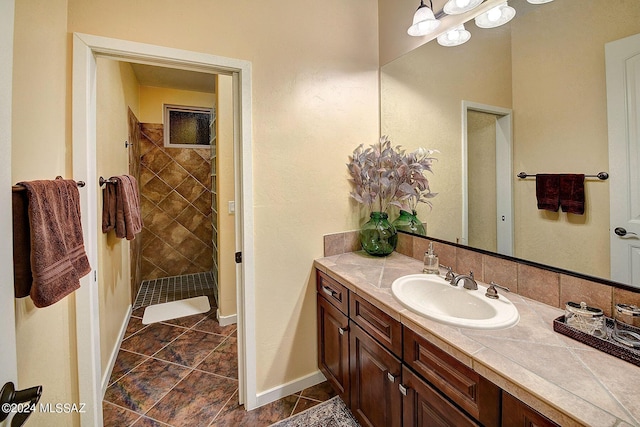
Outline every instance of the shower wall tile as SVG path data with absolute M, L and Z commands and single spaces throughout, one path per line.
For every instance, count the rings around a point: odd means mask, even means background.
M 211 166 L 209 149 L 165 148 L 163 144 L 163 126 L 158 124 L 141 124 L 141 152 L 140 165 L 141 205 L 144 224 L 142 250 L 142 280 L 148 280 L 161 277 L 210 271 L 212 266 L 212 242 L 210 174 Z

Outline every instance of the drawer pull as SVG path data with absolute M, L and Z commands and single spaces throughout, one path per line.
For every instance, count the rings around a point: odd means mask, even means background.
M 395 381 L 397 377 L 398 376 L 395 376 L 389 372 L 387 372 L 387 376 L 389 381 L 393 383 L 395 383 Z
M 337 293 L 334 291 L 330 288 L 326 286 L 324 286 L 323 285 L 322 290 L 326 295 L 333 297 Z
M 345 335 L 343 334 L 349 330 L 348 326 L 344 328 L 339 328 L 339 331 L 340 335 Z
M 399 384 L 399 388 L 400 392 L 403 396 L 407 396 L 408 390 L 408 388 L 401 384 Z

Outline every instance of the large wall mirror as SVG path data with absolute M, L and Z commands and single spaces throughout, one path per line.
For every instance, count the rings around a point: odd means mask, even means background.
M 613 179 L 585 178 L 585 211 L 583 215 L 537 209 L 535 178 L 517 178 L 518 172 L 593 175 L 604 170 L 619 182 L 630 177 L 619 176 L 616 164 L 610 169 L 605 45 L 640 33 L 640 2 L 635 0 L 558 0 L 535 6 L 524 0 L 509 0 L 518 13 L 510 23 L 494 29 L 481 29 L 471 20 L 465 24 L 472 36 L 468 43 L 455 47 L 442 47 L 433 40 L 381 67 L 381 131 L 397 145 L 410 149 L 424 147 L 440 150 L 430 179 L 432 190 L 439 194 L 432 199 L 433 208 L 421 207 L 417 215 L 427 226 L 428 236 L 588 275 L 640 286 L 638 278 L 622 280 L 612 274 L 610 208 Z M 433 0 L 435 10 L 441 9 L 443 1 Z M 640 238 L 625 236 L 633 241 L 640 247 Z

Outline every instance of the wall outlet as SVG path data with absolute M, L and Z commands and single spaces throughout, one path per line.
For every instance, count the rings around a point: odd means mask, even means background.
M 235 212 L 235 201 L 228 201 L 228 213 L 230 214 L 234 214 Z

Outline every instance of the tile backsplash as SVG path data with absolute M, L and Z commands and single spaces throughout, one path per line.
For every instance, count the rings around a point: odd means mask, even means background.
M 640 292 L 620 288 L 612 284 L 606 284 L 562 273 L 554 269 L 549 269 L 467 249 L 434 240 L 434 252 L 438 255 L 441 265 L 451 266 L 458 273 L 474 272 L 475 278 L 485 283 L 493 281 L 507 287 L 513 292 L 528 298 L 563 309 L 568 301 L 585 302 L 589 305 L 603 309 L 606 316 L 615 316 L 615 303 L 622 303 L 640 305 Z M 324 235 L 324 257 L 362 249 L 358 240 L 358 230 Z M 400 233 L 396 252 L 422 261 L 430 241 L 427 239 Z M 640 326 L 640 318 L 633 321 L 634 326 Z M 628 323 L 629 319 L 624 317 L 620 319 Z

